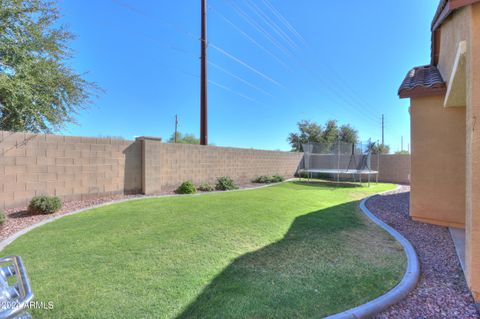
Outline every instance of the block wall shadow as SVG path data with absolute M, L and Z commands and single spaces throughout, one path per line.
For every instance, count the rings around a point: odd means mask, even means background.
M 142 193 L 142 148 L 141 141 L 137 140 L 128 146 L 123 152 L 125 157 L 124 176 L 124 194 L 138 194 Z

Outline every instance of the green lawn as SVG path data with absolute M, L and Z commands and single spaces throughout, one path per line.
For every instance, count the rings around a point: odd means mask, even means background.
M 404 272 L 405 257 L 400 245 L 358 211 L 358 200 L 370 194 L 392 189 L 394 185 L 380 184 L 369 187 L 336 187 L 324 182 L 307 184 L 290 182 L 256 190 L 132 201 L 95 209 L 64 218 L 36 229 L 18 239 L 3 251 L 2 255 L 21 255 L 26 263 L 37 301 L 54 301 L 54 310 L 32 310 L 34 318 L 304 318 L 319 317 L 338 312 L 363 303 L 386 292 L 399 282 Z

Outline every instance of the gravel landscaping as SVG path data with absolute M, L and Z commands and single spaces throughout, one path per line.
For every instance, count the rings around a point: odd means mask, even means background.
M 418 255 L 421 265 L 421 275 L 419 283 L 416 289 L 410 293 L 406 299 L 388 309 L 375 317 L 378 318 L 480 318 L 471 295 L 467 286 L 450 234 L 447 228 L 412 221 L 409 216 L 409 196 L 410 187 L 403 186 L 399 189 L 370 199 L 367 203 L 368 209 L 378 217 L 398 231 L 412 243 Z

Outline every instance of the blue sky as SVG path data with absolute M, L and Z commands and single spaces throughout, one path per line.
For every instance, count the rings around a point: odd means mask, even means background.
M 329 119 L 337 119 L 341 124 L 349 123 L 359 130 L 362 139 L 381 139 L 381 114 L 385 114 L 385 139 L 394 151 L 399 149 L 402 135 L 406 150 L 410 136 L 408 100 L 398 100 L 397 90 L 407 71 L 413 66 L 430 63 L 430 23 L 436 8 L 437 0 L 358 1 L 268 0 L 284 18 L 283 22 L 262 0 L 209 0 L 209 80 L 209 142 L 221 146 L 290 150 L 286 139 L 289 132 L 295 131 L 297 122 L 304 119 L 323 123 Z M 175 113 L 180 117 L 180 132 L 199 134 L 199 48 L 200 0 L 165 1 L 149 0 L 92 0 L 86 1 L 60 1 L 62 20 L 78 37 L 72 44 L 76 57 L 69 62 L 80 73 L 88 72 L 86 78 L 97 83 L 105 90 L 88 110 L 81 112 L 77 118 L 78 125 L 69 125 L 64 132 L 69 135 L 120 136 L 130 139 L 143 135 L 167 138 L 173 133 Z M 242 14 L 255 21 L 249 24 Z M 288 27 L 285 20 L 294 28 Z

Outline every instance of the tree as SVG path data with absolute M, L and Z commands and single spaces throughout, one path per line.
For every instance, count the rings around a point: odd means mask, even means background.
M 373 154 L 389 154 L 390 152 L 390 148 L 388 145 L 384 145 L 376 143 L 372 143 L 373 145 L 374 146 L 370 146 L 372 155 Z
M 193 134 L 183 134 L 179 132 L 177 132 L 177 136 L 176 143 L 183 144 L 200 144 L 200 140 Z M 175 143 L 175 134 L 174 132 L 168 141 L 170 143 Z
M 353 143 L 358 143 L 358 131 L 349 125 L 348 124 L 346 125 L 342 125 L 340 128 L 340 140 L 344 142 Z
M 60 130 L 67 122 L 74 122 L 73 116 L 91 102 L 90 98 L 98 91 L 98 87 L 93 83 L 87 81 L 67 64 L 67 60 L 73 56 L 68 44 L 75 37 L 63 26 L 59 26 L 59 10 L 54 2 L 46 0 L 1 0 L 0 5 L 0 129 L 14 131 L 26 131 L 47 133 Z
M 302 144 L 305 144 L 309 142 L 320 142 L 322 139 L 322 127 L 315 122 L 307 121 L 308 120 L 303 120 L 297 123 L 299 133 L 290 133 L 287 139 L 291 146 L 293 151 L 302 151 L 303 149 Z
M 409 151 L 405 150 L 403 150 L 395 152 L 396 155 L 408 155 L 410 154 Z
M 327 121 L 324 128 L 315 122 L 303 120 L 297 124 L 299 132 L 295 133 L 290 133 L 287 140 L 290 144 L 292 148 L 292 151 L 303 151 L 302 144 L 305 144 L 309 142 L 324 143 L 332 143 L 339 139 L 344 142 L 354 143 L 358 143 L 358 131 L 349 125 L 343 125 L 339 128 L 336 120 L 331 120 Z
M 339 139 L 339 129 L 336 120 L 330 120 L 326 122 L 324 131 L 323 132 L 321 141 L 330 144 L 334 142 Z

